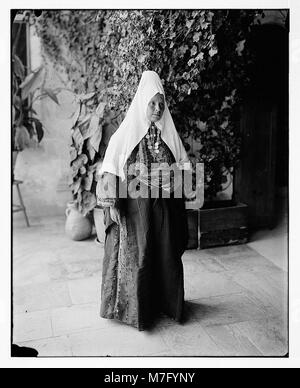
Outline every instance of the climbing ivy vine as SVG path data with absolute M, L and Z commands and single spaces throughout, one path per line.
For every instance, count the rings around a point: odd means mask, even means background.
M 116 128 L 127 110 L 134 94 L 141 75 L 144 70 L 153 70 L 158 72 L 163 82 L 169 106 L 177 129 L 188 151 L 193 163 L 200 161 L 205 163 L 205 198 L 211 199 L 220 191 L 224 182 L 224 172 L 232 172 L 239 162 L 240 152 L 239 114 L 244 90 L 249 82 L 248 71 L 252 58 L 247 43 L 251 29 L 261 11 L 251 10 L 92 10 L 44 11 L 38 19 L 33 17 L 41 40 L 45 57 L 54 64 L 57 70 L 66 74 L 76 94 L 95 93 L 90 101 L 90 109 L 95 109 L 101 103 L 105 103 L 104 114 L 107 123 L 112 124 Z M 195 140 L 196 147 L 192 151 L 189 146 L 189 139 Z M 96 155 L 100 160 L 105 150 L 101 147 L 101 154 Z

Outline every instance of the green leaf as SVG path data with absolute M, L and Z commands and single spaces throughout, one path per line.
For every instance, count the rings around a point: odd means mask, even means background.
M 44 91 L 42 92 L 46 93 L 46 95 L 52 99 L 58 106 L 59 104 L 59 103 L 58 99 L 56 95 L 53 91 L 54 90 L 48 89 L 50 88 L 46 88 L 42 90 Z
M 80 115 L 81 109 L 80 105 L 78 105 L 74 111 L 68 118 L 71 119 L 72 125 L 73 128 L 77 123 Z
M 188 49 L 188 46 L 187 45 L 183 45 L 181 46 L 180 46 L 178 50 L 179 50 L 179 52 L 181 55 L 182 56 L 185 54 Z
M 88 162 L 88 157 L 84 154 L 82 154 L 78 156 L 71 164 L 73 171 L 75 171 L 79 169 L 83 166 Z
M 13 103 L 14 107 L 20 111 L 22 108 L 22 102 L 19 96 L 15 95 L 13 97 Z
M 40 66 L 37 70 L 29 74 L 24 80 L 21 84 L 20 87 L 22 91 L 22 99 L 25 100 L 29 95 L 31 93 L 38 89 L 43 81 L 43 66 Z
M 67 182 L 69 187 L 71 187 L 73 183 L 73 181 L 72 172 L 69 172 L 67 176 Z
M 87 149 L 91 160 L 93 161 L 96 154 L 96 152 L 92 145 L 91 146 L 90 139 L 88 139 L 87 142 Z
M 83 191 L 82 196 L 82 211 L 85 216 L 88 212 L 89 212 L 94 209 L 97 204 L 96 197 L 94 194 L 88 191 Z
M 88 173 L 94 173 L 97 169 L 99 166 L 99 161 L 97 161 L 97 162 L 93 164 L 88 166 Z
M 16 75 L 23 81 L 25 76 L 25 69 L 23 64 L 20 58 L 15 54 L 13 56 L 13 68 Z
M 44 135 L 44 132 L 42 123 L 37 118 L 33 118 L 33 117 L 29 119 L 34 122 L 36 135 L 39 143 L 42 139 Z
M 92 186 L 93 180 L 93 178 L 94 174 L 90 172 L 89 172 L 87 176 L 84 179 L 83 184 L 84 190 L 89 191 L 90 191 Z
M 104 102 L 100 102 L 97 107 L 96 110 L 96 114 L 101 118 L 103 118 L 104 113 L 106 105 L 106 103 Z
M 212 48 L 209 50 L 209 54 L 211 58 L 212 57 L 218 53 L 218 49 L 216 48 Z
M 71 171 L 71 175 L 72 179 L 76 179 L 76 178 L 78 175 L 79 169 L 72 169 Z
M 241 56 L 244 49 L 245 44 L 246 40 L 245 39 L 240 41 L 239 41 L 236 46 L 236 51 L 239 56 Z
M 99 103 L 94 113 L 95 114 L 90 114 L 86 116 L 86 117 L 81 124 L 86 121 L 90 119 L 89 125 L 85 128 L 84 132 L 83 130 L 81 131 L 84 139 L 85 140 L 94 135 L 95 132 L 100 130 L 101 133 L 101 129 L 99 126 L 99 122 L 101 118 L 103 118 L 104 111 L 105 109 L 106 103 L 100 102 L 102 103 Z
M 204 53 L 202 52 L 200 52 L 195 58 L 196 61 L 198 61 L 201 60 L 199 61 L 203 60 L 204 56 Z
M 219 126 L 223 129 L 225 129 L 228 125 L 229 124 L 228 120 L 226 120 Z
M 89 122 L 86 122 L 84 125 L 78 124 L 78 127 L 82 136 L 84 140 L 88 138 L 90 136 L 89 129 Z
M 84 140 L 82 135 L 78 127 L 76 129 L 75 127 L 72 137 L 73 138 L 76 148 L 78 149 L 82 147 Z
M 198 121 L 196 122 L 197 128 L 201 129 L 200 130 L 200 131 L 205 132 L 207 129 L 207 123 L 200 120 L 196 120 Z
M 193 82 L 192 82 L 191 86 L 192 90 L 197 90 L 199 87 L 197 83 Z
M 71 188 L 74 194 L 77 194 L 79 189 L 81 185 L 82 179 L 82 177 L 79 177 L 73 184 L 72 182 Z
M 137 59 L 139 63 L 144 63 L 146 58 L 147 58 L 147 54 L 146 54 L 142 53 L 144 54 L 139 55 L 138 59 Z
M 191 52 L 191 56 L 194 56 L 197 52 L 198 49 L 196 45 L 193 45 L 192 49 L 190 50 Z
M 84 139 L 86 139 L 92 136 L 98 130 L 99 122 L 99 115 L 95 114 L 93 115 L 92 115 L 87 131 L 85 135 L 84 134 Z
M 88 123 L 90 120 L 92 116 L 92 113 L 88 113 L 82 118 L 81 119 L 79 123 L 78 122 L 78 127 L 80 127 Z
M 201 36 L 201 32 L 196 32 L 193 36 L 193 41 L 195 42 L 199 42 L 200 36 Z
M 102 125 L 100 125 L 98 129 L 93 135 L 90 139 L 90 143 L 91 145 L 97 153 L 99 150 L 99 148 L 102 136 Z
M 207 28 L 209 25 L 210 24 L 206 22 L 204 17 L 201 17 L 200 19 L 200 23 L 201 29 L 207 29 Z
M 16 129 L 14 143 L 15 141 L 15 148 L 21 151 L 22 150 L 25 148 L 29 147 L 30 143 L 30 137 L 27 128 L 24 126 L 18 126 Z
M 71 163 L 73 161 L 77 158 L 77 152 L 74 146 L 70 146 L 70 159 Z
M 76 96 L 78 100 L 82 102 L 85 101 L 89 100 L 90 99 L 95 96 L 96 92 L 92 92 L 90 93 L 84 94 L 80 94 Z
M 190 66 L 194 63 L 195 59 L 193 58 L 191 58 L 188 62 L 188 66 Z
M 187 20 L 186 22 L 186 26 L 188 29 L 189 31 L 194 22 L 194 19 L 191 20 Z
M 82 175 L 86 174 L 86 170 L 85 166 L 82 166 L 79 170 L 81 175 Z

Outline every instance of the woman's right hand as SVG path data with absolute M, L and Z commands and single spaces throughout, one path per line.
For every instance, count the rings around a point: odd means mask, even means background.
M 119 216 L 118 209 L 116 207 L 112 207 L 111 205 L 110 210 L 110 216 L 113 221 L 118 224 L 119 224 Z

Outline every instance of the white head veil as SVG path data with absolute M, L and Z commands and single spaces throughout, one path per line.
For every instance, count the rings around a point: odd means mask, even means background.
M 110 139 L 105 155 L 104 159 L 99 171 L 100 176 L 103 172 L 108 172 L 119 176 L 123 182 L 125 178 L 124 169 L 125 163 L 133 150 L 146 134 L 150 126 L 150 122 L 147 118 L 146 113 L 148 104 L 152 97 L 159 93 L 165 95 L 161 81 L 157 73 L 153 71 L 144 71 L 142 76 L 135 95 L 130 106 L 126 116 L 120 126 Z M 161 139 L 165 142 L 172 152 L 176 162 L 180 168 L 187 169 L 191 167 L 186 151 L 179 136 L 165 100 L 165 109 L 161 119 L 155 123 L 161 132 Z

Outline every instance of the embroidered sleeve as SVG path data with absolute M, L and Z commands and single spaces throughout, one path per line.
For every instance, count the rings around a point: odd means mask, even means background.
M 105 172 L 105 173 L 101 175 L 98 179 L 96 191 L 97 205 L 103 207 L 118 207 L 119 200 L 118 197 L 119 178 L 115 175 L 110 173 Z

